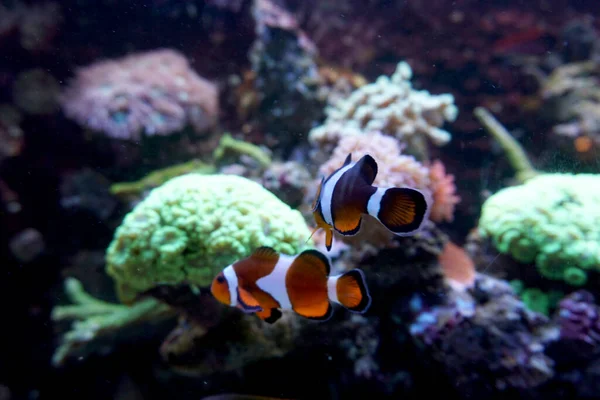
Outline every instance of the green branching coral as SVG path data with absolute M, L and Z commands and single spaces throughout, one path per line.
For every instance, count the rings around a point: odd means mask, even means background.
M 269 153 L 262 148 L 254 144 L 233 138 L 229 133 L 225 133 L 221 138 L 218 146 L 213 153 L 213 157 L 216 162 L 221 162 L 227 155 L 232 153 L 238 156 L 245 155 L 250 157 L 256 161 L 261 167 L 265 168 L 269 166 L 272 161 Z
M 491 124 L 494 120 L 484 109 L 477 109 L 476 114 L 488 129 L 499 141 L 509 155 L 509 159 L 517 172 L 517 177 L 523 184 L 502 189 L 486 200 L 483 205 L 479 225 L 479 231 L 483 237 L 490 238 L 498 251 L 509 254 L 518 261 L 525 263 L 534 262 L 540 274 L 546 278 L 554 280 L 562 280 L 571 285 L 578 287 L 587 283 L 589 270 L 600 271 L 600 182 L 600 174 L 573 174 L 543 173 L 534 170 L 521 147 L 498 123 Z
M 155 189 L 125 217 L 107 251 L 107 271 L 116 281 L 120 298 L 125 304 L 135 300 L 136 295 L 159 284 L 187 283 L 198 286 L 208 286 L 218 271 L 238 259 L 247 256 L 255 248 L 263 245 L 270 246 L 285 254 L 295 254 L 305 247 L 310 232 L 300 212 L 292 209 L 260 185 L 248 179 L 232 175 L 212 175 L 189 174 L 172 179 Z
M 216 171 L 215 167 L 195 159 L 182 164 L 173 165 L 169 167 L 154 171 L 135 182 L 123 182 L 113 184 L 110 189 L 111 193 L 120 197 L 133 197 L 141 195 L 145 191 L 158 187 L 169 180 L 178 176 L 193 172 L 198 173 L 211 174 Z
M 109 303 L 95 298 L 87 293 L 80 282 L 74 278 L 66 278 L 65 283 L 65 292 L 73 304 L 55 307 L 52 311 L 51 319 L 56 322 L 71 320 L 74 321 L 70 331 L 65 334 L 60 345 L 56 350 L 52 359 L 52 365 L 57 366 L 63 365 L 67 359 L 75 355 L 82 357 L 103 347 L 108 348 L 112 347 L 115 343 L 123 340 L 123 332 L 128 329 L 137 333 L 174 315 L 174 311 L 154 298 L 146 298 L 131 306 Z

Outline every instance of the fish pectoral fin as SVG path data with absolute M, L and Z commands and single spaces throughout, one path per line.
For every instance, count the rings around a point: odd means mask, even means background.
M 250 292 L 242 288 L 238 287 L 237 289 L 238 297 L 238 303 L 243 311 L 251 313 L 254 312 L 258 312 L 263 310 L 258 301 L 252 296 Z
M 330 251 L 332 247 L 333 235 L 333 230 L 331 229 L 327 229 L 325 230 L 326 234 L 325 244 L 327 251 Z
M 347 236 L 351 236 L 355 235 L 359 232 L 362 220 L 362 209 L 346 207 L 338 212 L 335 217 L 334 226 L 337 231 L 341 234 Z
M 282 317 L 282 313 L 279 309 L 275 308 L 271 308 L 269 309 L 265 309 L 260 311 L 255 314 L 264 321 L 270 324 L 274 323 Z

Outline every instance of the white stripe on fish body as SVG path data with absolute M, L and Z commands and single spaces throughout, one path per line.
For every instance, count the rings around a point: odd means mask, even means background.
M 378 214 L 380 210 L 381 201 L 387 190 L 387 188 L 377 188 L 376 192 L 372 194 L 368 201 L 367 208 L 368 214 L 378 219 Z
M 232 265 L 230 265 L 224 269 L 223 274 L 227 281 L 229 289 L 230 297 L 230 306 L 235 307 L 237 304 L 237 292 L 238 282 L 237 275 Z
M 332 276 L 328 278 L 327 284 L 328 296 L 329 300 L 339 304 L 339 302 L 337 294 L 337 284 L 338 278 L 342 275 L 338 275 L 336 276 Z
M 272 272 L 268 275 L 257 280 L 256 285 L 262 290 L 269 294 L 278 302 L 281 309 L 292 309 L 292 307 L 287 290 L 286 283 L 286 277 L 288 270 L 295 258 L 295 256 L 291 256 L 280 254 L 279 259 Z
M 335 187 L 342 175 L 357 163 L 351 163 L 338 171 L 325 183 L 322 189 L 321 206 L 323 217 L 326 223 L 333 226 L 332 209 L 332 197 Z

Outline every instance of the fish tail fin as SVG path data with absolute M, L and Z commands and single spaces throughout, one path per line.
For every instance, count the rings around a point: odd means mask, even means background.
M 424 223 L 427 219 L 430 213 L 431 201 L 430 195 L 419 190 L 405 187 L 406 188 L 377 188 L 377 191 L 370 198 L 367 208 L 368 214 L 376 218 L 389 230 L 393 233 L 400 236 L 409 236 L 419 231 Z
M 330 300 L 343 306 L 350 311 L 358 313 L 363 313 L 367 311 L 371 304 L 371 299 L 366 282 L 364 274 L 360 269 L 354 269 L 341 275 L 329 277 L 328 282 L 328 295 Z

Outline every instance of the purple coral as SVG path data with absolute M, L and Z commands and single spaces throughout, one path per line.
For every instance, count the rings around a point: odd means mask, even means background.
M 450 290 L 443 304 L 429 306 L 417 295 L 411 300 L 410 309 L 414 317 L 409 329 L 411 336 L 425 347 L 443 366 L 451 377 L 457 381 L 464 390 L 481 390 L 486 393 L 495 388 L 502 390 L 510 388 L 531 388 L 537 386 L 550 379 L 554 373 L 552 360 L 544 354 L 545 348 L 556 336 L 543 316 L 529 311 L 505 282 L 483 275 L 477 275 L 474 289 L 467 291 L 458 291 Z
M 562 300 L 559 304 L 559 309 L 557 315 L 561 338 L 579 340 L 594 346 L 600 344 L 600 307 L 594 303 L 595 299 L 591 293 L 583 290 L 573 293 Z
M 182 130 L 188 123 L 197 131 L 203 131 L 215 123 L 218 111 L 218 93 L 215 85 L 197 75 L 183 55 L 176 51 L 168 49 L 157 50 L 129 55 L 120 59 L 100 61 L 78 70 L 75 78 L 61 96 L 61 102 L 66 115 L 80 124 L 115 138 L 136 140 L 140 139 L 142 132 L 148 135 L 166 135 Z
M 475 304 L 467 299 L 459 297 L 465 295 L 458 292 L 452 292 L 453 296 L 449 297 L 448 301 L 444 304 L 431 307 L 426 306 L 421 298 L 418 294 L 413 295 L 410 304 L 411 311 L 417 315 L 414 321 L 410 326 L 409 331 L 414 338 L 428 346 L 437 343 L 444 338 L 445 335 L 461 323 L 475 314 Z

